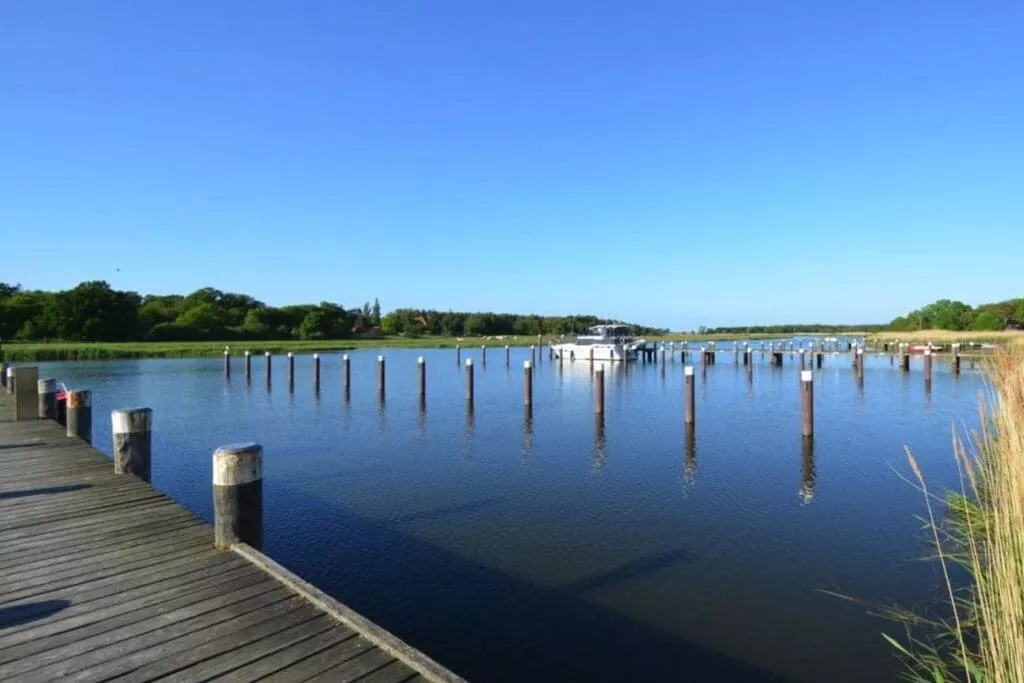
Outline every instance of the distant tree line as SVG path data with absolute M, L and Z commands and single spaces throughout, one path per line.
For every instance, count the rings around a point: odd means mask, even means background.
M 973 307 L 962 302 L 943 299 L 895 319 L 889 325 L 889 329 L 895 331 L 909 331 L 930 329 L 991 331 L 1002 330 L 1013 320 L 1024 321 L 1024 298 L 1017 298 L 995 303 L 988 303 Z
M 379 300 L 349 309 L 332 302 L 272 307 L 251 297 L 207 287 L 186 295 L 141 295 L 135 292 L 114 290 L 104 281 L 89 281 L 68 290 L 53 292 L 23 290 L 20 286 L 0 283 L 0 339 L 26 341 L 80 341 L 84 342 L 333 339 L 379 331 L 385 334 L 470 336 L 477 335 L 521 335 L 554 334 L 581 330 L 604 321 L 592 316 L 548 317 L 528 315 L 447 312 L 400 309 L 382 316 Z M 636 333 L 652 333 L 652 328 L 633 326 Z
M 883 330 L 884 325 L 874 324 L 848 325 L 822 324 L 784 324 L 780 325 L 730 327 L 700 328 L 699 334 L 817 334 L 828 333 L 871 332 Z

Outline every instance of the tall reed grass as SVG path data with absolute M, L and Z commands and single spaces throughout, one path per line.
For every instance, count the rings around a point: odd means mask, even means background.
M 907 632 L 902 640 L 885 636 L 906 660 L 908 680 L 937 682 L 1024 683 L 1024 347 L 996 350 L 986 369 L 992 392 L 980 400 L 981 429 L 965 440 L 953 434 L 953 452 L 960 475 L 960 488 L 941 499 L 928 489 L 926 478 L 913 454 L 907 451 L 910 466 L 924 495 L 928 515 L 927 525 L 944 578 L 945 616 L 928 619 L 906 613 L 889 614 L 903 622 Z M 954 579 L 957 565 L 970 576 L 965 585 Z M 946 515 L 936 516 L 937 503 L 945 504 Z

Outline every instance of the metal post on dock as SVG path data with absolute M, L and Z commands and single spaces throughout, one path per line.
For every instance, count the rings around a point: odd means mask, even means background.
M 230 350 L 226 348 L 224 351 L 224 377 L 229 380 L 231 376 L 231 357 Z
M 471 358 L 467 358 L 465 363 L 466 373 L 466 378 L 465 397 L 467 405 L 467 409 L 472 410 L 474 399 L 474 366 Z
M 379 355 L 377 359 L 377 387 L 378 399 L 383 400 L 385 396 L 386 379 L 385 358 L 383 355 Z M 470 364 L 471 359 L 467 359 L 467 364 Z
M 688 365 L 684 367 L 684 423 L 687 425 L 693 425 L 695 420 L 695 410 L 694 401 L 695 393 L 694 370 L 692 366 Z
M 272 356 L 270 351 L 266 351 L 264 355 L 265 359 L 265 384 L 268 389 L 271 386 L 272 378 Z
M 37 420 L 39 416 L 38 375 L 38 368 L 34 366 L 19 366 L 14 369 L 15 421 Z
M 288 392 L 294 392 L 294 354 L 291 352 L 287 352 L 287 376 Z
M 524 385 L 524 406 L 532 408 L 533 401 L 532 362 L 528 360 L 524 362 L 523 387 Z
M 228 550 L 236 543 L 244 543 L 259 549 L 262 539 L 262 447 L 257 443 L 222 446 L 213 452 L 213 490 L 215 547 L 220 550 Z
M 348 354 L 343 354 L 342 360 L 343 370 L 343 393 L 346 400 L 350 397 L 350 381 L 351 377 L 350 368 L 350 359 Z
M 801 395 L 802 419 L 801 432 L 803 437 L 812 437 L 814 424 L 813 415 L 813 372 L 809 370 L 803 370 L 801 373 Z
M 66 401 L 66 436 L 71 437 L 78 437 L 87 443 L 91 443 L 92 408 L 91 403 L 91 392 L 87 390 L 79 390 L 77 391 L 68 391 Z
M 605 408 L 605 396 L 604 373 L 604 367 L 600 366 L 595 371 L 594 378 L 595 412 L 598 416 L 603 416 Z
M 314 393 L 319 393 L 320 389 L 320 358 L 318 354 L 314 353 L 312 358 L 313 366 L 313 389 Z
M 37 380 L 38 404 L 38 415 L 39 419 L 47 419 L 56 420 L 57 416 L 57 381 L 53 378 L 45 378 Z
M 251 356 L 250 351 L 246 350 L 244 353 L 244 371 L 245 379 L 247 383 L 251 381 Z
M 111 414 L 114 457 L 114 474 L 132 474 L 146 482 L 151 481 L 151 433 L 152 411 L 149 407 L 113 410 Z

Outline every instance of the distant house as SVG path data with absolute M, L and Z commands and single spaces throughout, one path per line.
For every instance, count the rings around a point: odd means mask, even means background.
M 1024 331 L 1024 323 L 1023 323 L 1015 318 L 1008 318 L 1005 323 L 1004 329 L 1008 331 Z

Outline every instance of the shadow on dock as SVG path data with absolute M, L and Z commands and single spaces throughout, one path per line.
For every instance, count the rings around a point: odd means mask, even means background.
M 76 491 L 91 488 L 92 484 L 72 484 L 74 485 L 55 486 L 4 492 L 0 492 L 0 501 L 34 496 L 63 493 Z
M 9 607 L 0 608 L 0 630 L 26 624 L 38 620 L 45 619 L 67 608 L 71 604 L 67 599 L 42 601 Z

